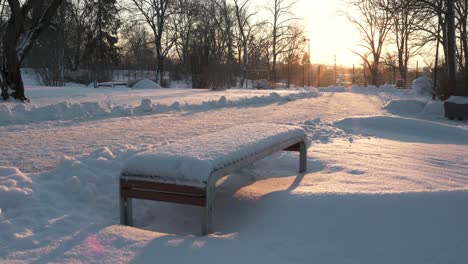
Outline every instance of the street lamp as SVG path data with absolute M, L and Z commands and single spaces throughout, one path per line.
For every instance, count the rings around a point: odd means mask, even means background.
M 312 86 L 311 85 L 310 78 L 310 66 L 311 62 L 310 57 L 310 38 L 304 38 L 304 41 L 308 41 L 308 87 Z

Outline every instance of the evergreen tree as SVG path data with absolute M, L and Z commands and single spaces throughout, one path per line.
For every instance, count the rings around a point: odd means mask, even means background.
M 104 81 L 111 80 L 111 67 L 119 62 L 120 50 L 116 45 L 118 41 L 118 31 L 121 25 L 119 14 L 119 10 L 116 0 L 87 0 L 88 9 L 92 13 L 90 21 L 90 26 L 86 33 L 86 42 L 83 57 L 83 62 L 88 65 L 92 72 L 93 76 L 96 81 Z

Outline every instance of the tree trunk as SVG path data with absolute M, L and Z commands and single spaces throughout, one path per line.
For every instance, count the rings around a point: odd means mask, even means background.
M 156 68 L 157 76 L 157 83 L 162 86 L 163 85 L 164 69 L 164 56 L 158 52 L 157 57 L 157 70 Z
M 463 24 L 462 33 L 463 31 L 462 38 L 461 38 L 463 43 L 464 57 L 464 77 L 465 83 L 464 88 L 465 86 L 465 91 L 461 91 L 464 92 L 467 96 L 468 94 L 468 40 L 467 25 L 468 21 L 467 20 L 468 4 L 468 0 L 464 0 L 464 15 L 462 19 L 462 26 Z
M 3 71 L 2 75 L 5 76 L 4 84 L 6 87 L 2 93 L 2 97 L 6 100 L 9 98 L 8 89 L 14 90 L 11 96 L 16 99 L 23 101 L 28 101 L 24 94 L 24 87 L 21 76 L 20 67 L 20 63 L 17 51 L 17 42 L 19 41 L 19 37 L 22 32 L 24 25 L 24 19 L 21 13 L 19 2 L 11 1 L 14 2 L 9 4 L 12 11 L 12 14 L 6 28 L 3 43 L 3 53 L 5 61 L 2 71 Z
M 449 83 L 450 95 L 452 95 L 456 88 L 456 73 L 457 69 L 456 60 L 456 35 L 454 5 L 454 0 L 447 0 L 446 27 L 447 25 L 447 63 Z
M 20 70 L 21 64 L 31 49 L 35 41 L 40 35 L 43 29 L 47 26 L 63 0 L 51 0 L 46 10 L 42 10 L 44 2 L 40 3 L 36 2 L 32 6 L 28 0 L 22 7 L 18 0 L 8 0 L 11 12 L 11 15 L 7 24 L 3 41 L 3 50 L 4 62 L 1 66 L 2 76 L 3 81 L 2 96 L 5 101 L 9 98 L 8 89 L 13 90 L 12 96 L 16 99 L 20 100 L 24 102 L 29 102 L 29 99 L 25 97 L 25 93 Z M 25 23 L 25 16 L 30 12 L 35 13 L 38 18 L 28 22 L 32 23 Z

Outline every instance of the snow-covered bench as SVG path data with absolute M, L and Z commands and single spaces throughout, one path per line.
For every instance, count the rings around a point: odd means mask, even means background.
M 128 86 L 127 82 L 100 82 L 102 83 L 97 83 L 95 84 L 95 88 L 104 87 L 115 88 L 113 87 L 119 86 L 123 86 L 127 87 Z
M 461 120 L 466 119 L 468 119 L 468 96 L 453 96 L 444 102 L 445 114 L 446 117 L 452 120 L 456 118 L 457 118 Z
M 212 214 L 216 183 L 220 178 L 281 150 L 300 152 L 299 172 L 303 173 L 307 169 L 306 161 L 307 157 L 306 136 L 303 129 L 295 126 L 262 123 L 243 125 L 159 147 L 139 154 L 129 159 L 122 169 L 120 177 L 120 209 L 121 225 L 133 225 L 131 198 L 177 203 L 205 207 L 203 234 L 212 233 Z

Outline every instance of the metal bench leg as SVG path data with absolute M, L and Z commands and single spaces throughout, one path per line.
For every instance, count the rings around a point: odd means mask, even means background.
M 213 187 L 207 186 L 206 197 L 206 202 L 204 216 L 204 222 L 202 228 L 202 235 L 204 236 L 212 233 L 213 231 L 212 220 L 214 197 L 215 192 L 215 188 Z
M 302 173 L 303 173 L 307 171 L 307 147 L 305 142 L 303 140 L 300 144 L 300 165 L 299 172 Z
M 120 200 L 120 223 L 123 225 L 133 226 L 132 207 L 132 199 L 130 198 L 122 197 L 121 195 Z
M 126 199 L 124 197 L 120 196 L 120 224 L 123 225 L 127 225 L 126 216 Z

